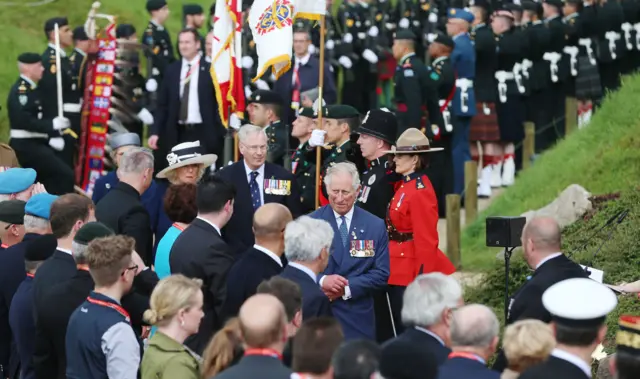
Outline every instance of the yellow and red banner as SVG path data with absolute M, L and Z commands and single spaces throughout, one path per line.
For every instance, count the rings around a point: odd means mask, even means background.
M 237 113 L 240 118 L 244 117 L 245 105 L 245 98 L 243 84 L 241 63 L 242 53 L 242 0 L 218 0 L 215 6 L 213 36 L 211 66 L 210 71 L 214 85 L 220 116 L 224 126 L 228 127 L 230 114 Z

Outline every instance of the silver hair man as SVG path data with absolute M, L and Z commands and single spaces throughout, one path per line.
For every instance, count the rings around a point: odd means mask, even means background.
M 332 179 L 334 175 L 342 175 L 347 174 L 351 176 L 353 185 L 353 190 L 357 191 L 360 185 L 360 180 L 358 171 L 356 165 L 350 162 L 340 162 L 328 168 L 326 174 L 324 178 L 324 182 L 327 187 L 329 187 L 331 183 Z
M 442 322 L 443 314 L 446 310 L 453 310 L 461 304 L 462 300 L 462 289 L 458 281 L 452 277 L 439 273 L 431 273 L 418 276 L 406 289 L 403 298 L 403 306 L 401 314 L 403 323 L 408 326 L 417 326 L 427 328 Z
M 334 236 L 334 231 L 328 222 L 306 216 L 302 216 L 287 225 L 285 229 L 285 255 L 289 261 L 303 263 L 311 263 L 317 260 L 321 254 L 323 249 L 326 249 L 328 253 Z
M 245 143 L 246 143 L 247 139 L 250 135 L 257 134 L 261 134 L 266 139 L 268 138 L 267 137 L 266 133 L 263 128 L 260 127 L 255 125 L 249 124 L 244 124 L 238 131 L 238 138 L 240 142 Z
M 24 216 L 24 225 L 25 233 L 47 234 L 50 233 L 50 224 L 49 220 L 31 215 L 28 214 Z
M 489 359 L 495 352 L 499 341 L 499 322 L 494 312 L 486 306 L 479 304 L 470 304 L 460 308 L 453 313 L 451 324 L 451 337 L 452 349 L 455 351 L 462 351 L 476 354 L 485 360 Z
M 122 157 L 118 169 L 118 175 L 141 174 L 146 170 L 154 168 L 154 158 L 151 150 L 143 147 L 135 147 L 125 152 Z

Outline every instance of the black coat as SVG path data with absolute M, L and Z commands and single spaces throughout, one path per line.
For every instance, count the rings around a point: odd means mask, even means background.
M 249 355 L 244 357 L 235 365 L 216 375 L 216 379 L 245 379 L 250 378 L 273 379 L 290 379 L 293 372 L 288 368 L 279 360 L 276 358 L 268 356 Z
M 254 212 L 252 204 L 247 173 L 242 159 L 241 160 L 222 169 L 217 175 L 229 182 L 234 184 L 236 188 L 236 196 L 234 200 L 234 210 L 233 215 L 222 231 L 223 238 L 229 245 L 231 252 L 237 256 L 251 247 L 255 242 L 252 226 Z M 300 193 L 293 174 L 281 167 L 267 162 L 264 169 L 265 178 L 258 178 L 258 180 L 270 179 L 291 181 L 290 195 L 277 195 L 264 193 L 264 203 L 279 203 L 285 205 L 290 210 L 294 219 L 301 215 Z
M 197 353 L 201 354 L 215 332 L 222 328 L 222 308 L 226 295 L 226 280 L 229 271 L 234 262 L 233 256 L 229 252 L 229 248 L 215 228 L 201 219 L 197 218 L 177 238 L 171 250 L 169 261 L 172 273 L 184 275 L 188 277 L 201 279 L 203 283 L 203 292 L 204 298 L 203 310 L 205 314 L 197 334 L 187 339 L 186 344 Z
M 115 231 L 116 234 L 126 235 L 135 239 L 136 245 L 136 251 L 149 267 L 153 262 L 152 252 L 153 236 L 151 225 L 150 216 L 140 199 L 140 193 L 127 183 L 120 181 L 117 185 L 102 198 L 96 206 L 95 214 L 98 221 L 103 223 Z
M 307 320 L 316 317 L 333 317 L 333 315 L 330 302 L 328 298 L 322 291 L 317 283 L 306 273 L 295 267 L 288 264 L 280 276 L 283 278 L 291 280 L 299 285 L 302 293 L 302 298 L 303 302 L 302 309 L 303 320 Z
M 257 288 L 261 282 L 279 274 L 283 271 L 282 262 L 278 263 L 265 253 L 252 247 L 241 256 L 235 263 L 230 270 L 227 279 L 227 293 L 225 302 L 223 308 L 223 315 L 224 319 L 236 317 L 244 301 L 256 293 Z
M 150 130 L 150 135 L 159 135 L 159 156 L 165 157 L 172 147 L 179 143 L 178 138 L 178 126 L 181 102 L 180 97 L 180 78 L 182 66 L 181 60 L 169 65 L 164 73 L 164 77 L 158 93 L 157 108 L 154 117 L 154 123 Z M 198 97 L 202 122 L 201 128 L 198 132 L 200 143 L 206 153 L 213 153 L 222 158 L 225 130 L 220 119 L 214 87 L 209 71 L 209 64 L 201 58 L 198 82 Z M 161 170 L 167 166 L 166 158 L 156 162 L 155 171 Z
M 392 345 L 396 345 L 395 348 L 399 345 L 406 349 L 410 349 L 425 354 L 425 359 L 431 359 L 435 358 L 438 366 L 442 365 L 447 359 L 452 350 L 442 344 L 434 337 L 420 330 L 413 328 L 407 328 L 401 335 L 385 343 L 382 348 L 384 349 Z
M 567 361 L 551 356 L 544 362 L 525 371 L 519 378 L 524 379 L 546 379 L 551 378 L 574 379 L 585 379 L 590 378 L 579 367 Z

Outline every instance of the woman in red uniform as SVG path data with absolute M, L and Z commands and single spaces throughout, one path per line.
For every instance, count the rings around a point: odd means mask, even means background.
M 424 171 L 428 167 L 429 153 L 441 150 L 443 148 L 430 148 L 428 138 L 416 128 L 410 128 L 401 134 L 392 150 L 387 153 L 394 154 L 395 172 L 404 177 L 389 204 L 386 220 L 389 238 L 390 274 L 388 282 L 389 301 L 395 321 L 396 333 L 401 323 L 402 296 L 406 287 L 420 274 L 438 272 L 449 275 L 455 272 L 455 267 L 438 247 L 439 240 L 437 228 L 438 220 L 438 206 L 436 196 L 430 181 Z

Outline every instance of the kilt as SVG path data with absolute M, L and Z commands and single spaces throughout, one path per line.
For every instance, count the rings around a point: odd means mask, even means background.
M 506 103 L 497 103 L 496 107 L 500 138 L 500 142 L 505 142 L 518 143 L 524 139 L 525 104 L 524 103 L 521 96 L 513 94 L 515 95 L 509 95 Z
M 597 65 L 592 65 L 587 56 L 579 56 L 577 64 L 578 72 L 575 82 L 576 84 L 576 98 L 580 100 L 596 100 L 602 97 L 602 88 L 600 75 Z
M 496 142 L 500 140 L 500 129 L 499 129 L 495 103 L 490 103 L 476 102 L 476 115 L 472 118 L 469 135 L 469 141 L 492 142 Z M 485 116 L 483 104 L 490 110 L 490 114 Z

